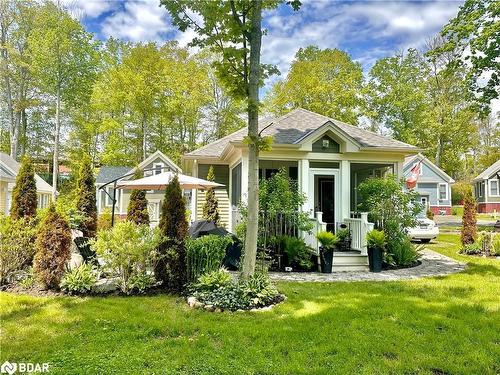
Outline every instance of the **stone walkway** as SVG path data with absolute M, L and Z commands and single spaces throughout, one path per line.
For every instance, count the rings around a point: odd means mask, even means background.
M 443 276 L 463 271 L 466 267 L 466 265 L 436 252 L 427 249 L 421 250 L 421 264 L 415 267 L 403 269 L 383 271 L 379 273 L 375 273 L 363 271 L 334 272 L 329 274 L 317 273 L 300 273 L 270 272 L 270 279 L 277 281 L 314 282 L 339 282 L 362 281 L 390 281 L 414 279 L 433 276 Z

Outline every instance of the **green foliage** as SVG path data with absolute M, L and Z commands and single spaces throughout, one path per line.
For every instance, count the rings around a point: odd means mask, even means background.
M 95 237 L 97 229 L 97 216 L 96 193 L 95 181 L 93 167 L 90 158 L 88 156 L 84 157 L 80 167 L 79 175 L 77 183 L 77 196 L 76 207 L 77 211 L 83 215 L 83 218 L 80 223 L 79 228 L 81 230 L 84 237 Z
M 314 265 L 311 259 L 313 253 L 313 249 L 306 245 L 303 239 L 295 237 L 285 235 L 280 238 L 284 251 L 287 256 L 289 264 L 295 268 L 303 270 L 310 270 Z
M 221 226 L 220 219 L 218 204 L 218 200 L 216 196 L 214 188 L 208 188 L 205 194 L 205 201 L 203 207 L 203 219 L 209 221 L 213 221 L 218 227 Z M 207 181 L 215 181 L 215 176 L 213 166 L 210 166 L 207 176 Z
M 15 220 L 9 217 L 0 214 L 0 239 L 1 243 L 0 248 L 0 285 L 11 282 L 16 273 L 31 264 L 35 253 L 35 248 L 34 243 L 36 236 L 36 230 L 33 224 L 24 220 Z
M 336 235 L 339 241 L 339 242 L 343 242 L 349 239 L 350 234 L 350 230 L 347 228 L 340 228 L 342 229 L 338 229 Z
M 26 289 L 30 289 L 31 288 L 35 285 L 36 279 L 34 272 L 32 267 L 29 267 L 26 271 L 21 279 L 19 280 L 19 284 L 22 288 Z
M 59 288 L 60 281 L 64 273 L 66 263 L 70 258 L 71 232 L 69 225 L 66 219 L 56 211 L 54 204 L 51 204 L 47 215 L 41 223 L 39 232 L 36 241 L 36 253 L 34 259 L 34 270 L 37 279 L 45 288 L 55 289 Z
M 199 276 L 195 285 L 195 290 L 205 292 L 210 292 L 215 290 L 221 288 L 229 286 L 232 282 L 232 276 L 226 269 L 221 268 L 215 270 L 209 271 Z
M 219 269 L 221 266 L 225 256 L 227 247 L 233 242 L 231 236 L 206 235 L 195 239 L 188 239 L 186 242 L 186 255 L 187 273 L 188 281 L 196 280 L 201 275 Z
M 482 253 L 482 247 L 480 243 L 479 242 L 476 242 L 472 243 L 466 244 L 460 249 L 460 253 L 468 255 L 478 255 Z
M 420 255 L 413 245 L 410 240 L 407 236 L 400 241 L 390 243 L 390 246 L 388 246 L 388 250 L 385 254 L 384 262 L 389 265 L 395 267 L 408 267 L 413 266 L 417 262 Z
M 69 294 L 85 294 L 90 292 L 97 279 L 95 271 L 90 264 L 85 264 L 85 263 L 65 273 L 61 280 L 61 284 L 60 285 L 61 289 Z
M 492 255 L 499 256 L 500 256 L 500 234 L 498 233 L 492 236 Z
M 110 208 L 106 207 L 98 216 L 97 227 L 98 231 L 110 229 L 111 227 L 112 212 Z
M 164 287 L 179 292 L 187 281 L 187 278 L 185 240 L 187 235 L 188 227 L 186 216 L 185 202 L 179 182 L 178 178 L 176 175 L 166 188 L 164 198 L 162 203 L 159 227 L 161 233 L 164 237 L 159 247 L 160 258 L 155 268 L 155 274 L 158 280 L 162 282 Z
M 435 219 L 434 218 L 434 213 L 429 207 L 426 211 L 426 217 L 431 220 Z
M 99 231 L 96 239 L 92 243 L 92 247 L 98 256 L 104 261 L 103 270 L 119 278 L 119 286 L 122 292 L 129 294 L 136 285 L 132 282 L 138 282 L 134 275 L 143 274 L 146 270 L 154 268 L 159 260 L 159 255 L 156 251 L 161 240 L 160 230 L 156 229 L 152 229 L 145 225 L 137 225 L 129 221 L 125 221 L 116 224 L 112 229 Z
M 145 293 L 149 288 L 153 287 L 156 283 L 156 279 L 153 274 L 145 272 L 136 272 L 138 273 L 133 273 L 130 277 L 128 281 L 128 287 L 129 291 L 134 292 L 141 294 Z
M 333 233 L 328 231 L 321 231 L 316 234 L 316 237 L 324 249 L 333 249 L 335 246 L 339 241 L 338 237 Z
M 378 248 L 381 249 L 385 249 L 386 243 L 386 237 L 384 232 L 380 230 L 374 229 L 367 233 L 367 234 L 366 238 L 368 247 Z
M 442 34 L 446 39 L 446 44 L 436 51 L 438 53 L 451 52 L 454 64 L 466 64 L 470 66 L 468 76 L 472 92 L 477 93 L 476 100 L 489 112 L 488 106 L 493 99 L 498 98 L 500 79 L 498 64 L 500 53 L 497 42 L 500 38 L 500 29 L 498 25 L 498 3 L 490 0 L 466 0 L 459 10 L 458 14 L 442 29 Z M 486 85 L 482 82 L 487 77 Z
M 465 192 L 464 197 L 464 207 L 462 219 L 461 238 L 462 245 L 468 245 L 474 243 L 477 235 L 477 217 L 476 202 L 472 194 L 472 190 L 469 186 L 469 189 Z
M 405 191 L 403 187 L 404 185 L 404 180 L 399 181 L 396 176 L 392 175 L 382 178 L 370 178 L 360 184 L 358 189 L 362 202 L 360 206 L 361 210 L 368 211 L 370 217 L 374 222 L 377 229 L 382 230 L 385 234 L 387 242 L 386 251 L 386 263 L 396 266 L 401 267 L 407 266 L 416 260 L 418 254 L 413 248 L 406 233 L 408 228 L 414 227 L 417 223 L 416 217 L 421 210 L 423 206 L 414 203 L 417 193 L 413 191 Z
M 22 218 L 32 218 L 36 215 L 37 205 L 37 192 L 34 168 L 32 162 L 28 157 L 24 157 L 21 162 L 19 171 L 16 177 L 16 182 L 12 192 L 12 203 L 10 211 L 11 217 L 16 220 Z
M 297 51 L 295 58 L 285 79 L 276 83 L 273 87 L 270 95 L 267 99 L 267 104 L 272 112 L 282 115 L 290 109 L 301 107 L 320 114 L 356 125 L 361 101 L 360 93 L 362 88 L 363 76 L 361 65 L 353 60 L 346 52 L 335 49 L 326 49 L 322 50 L 316 46 L 308 46 Z
M 146 191 L 142 190 L 133 190 L 130 196 L 130 199 L 127 211 L 127 220 L 131 221 L 138 225 L 143 224 L 149 225 L 150 222 L 148 208 L 148 202 L 146 198 Z M 142 177 L 142 172 L 137 172 L 134 179 L 138 179 Z
M 281 301 L 282 297 L 267 275 L 263 273 L 256 273 L 248 278 L 235 281 L 227 271 L 221 269 L 202 276 L 198 279 L 198 283 L 192 285 L 190 289 L 191 295 L 195 296 L 198 300 L 205 304 L 220 308 L 229 310 L 248 309 L 265 306 Z

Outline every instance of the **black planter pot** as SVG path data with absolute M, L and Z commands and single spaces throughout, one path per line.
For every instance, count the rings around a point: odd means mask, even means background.
M 324 250 L 323 248 L 320 248 L 320 252 L 321 272 L 324 273 L 331 273 L 332 271 L 333 255 L 333 249 Z
M 381 272 L 382 268 L 383 254 L 383 249 L 376 247 L 368 247 L 368 252 L 369 268 L 371 272 Z

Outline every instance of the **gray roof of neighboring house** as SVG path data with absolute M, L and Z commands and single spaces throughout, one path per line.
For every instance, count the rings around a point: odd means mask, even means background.
M 0 163 L 7 168 L 2 168 L 6 171 L 12 174 L 13 173 L 15 177 L 19 171 L 20 167 L 20 163 L 15 160 L 11 156 L 4 153 L 0 153 Z M 37 174 L 35 172 L 35 179 L 38 192 L 51 193 L 52 191 L 52 186 L 44 180 Z
M 132 167 L 118 166 L 102 166 L 99 170 L 99 172 L 96 178 L 96 184 L 104 184 L 108 182 L 112 181 L 128 173 L 133 169 Z
M 327 123 L 332 123 L 357 142 L 363 147 L 390 149 L 406 149 L 413 152 L 418 150 L 416 147 L 339 121 L 304 109 L 299 108 L 292 111 L 283 116 L 272 119 L 263 119 L 259 121 L 259 130 L 262 136 L 273 136 L 273 142 L 276 144 L 300 144 L 303 139 Z M 247 129 L 243 128 L 227 136 L 191 152 L 185 156 L 215 157 L 220 157 L 228 144 L 233 141 L 241 141 L 247 133 Z
M 490 178 L 491 176 L 500 171 L 500 159 L 499 159 L 489 167 L 486 169 L 475 178 L 474 181 L 486 179 Z
M 405 168 L 411 163 L 417 160 L 421 160 L 432 170 L 433 170 L 445 180 L 450 183 L 454 183 L 456 181 L 445 172 L 422 154 L 418 153 L 417 155 L 413 155 L 405 157 L 404 166 L 403 168 Z M 418 178 L 418 182 L 440 182 L 431 177 L 422 176 Z

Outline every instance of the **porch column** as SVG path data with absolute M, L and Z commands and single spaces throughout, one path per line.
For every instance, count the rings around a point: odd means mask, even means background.
M 351 189 L 350 166 L 350 162 L 346 160 L 341 160 L 341 202 L 339 202 L 341 209 L 341 220 L 348 218 L 350 218 L 350 203 L 351 203 L 350 199 Z
M 249 165 L 248 158 L 248 154 L 249 153 L 245 152 L 242 154 L 241 165 L 241 202 L 246 203 L 248 203 L 248 171 Z
M 404 173 L 403 170 L 404 166 L 404 162 L 399 162 L 395 163 L 395 169 L 396 167 L 395 173 L 398 178 L 400 178 L 404 177 Z
M 309 160 L 303 159 L 298 161 L 298 175 L 299 179 L 298 184 L 299 189 L 304 193 L 307 198 L 305 202 L 302 207 L 303 212 L 309 212 L 312 207 L 309 202 L 314 198 L 310 198 L 313 194 L 309 192 Z M 314 216 L 314 213 L 311 214 Z

